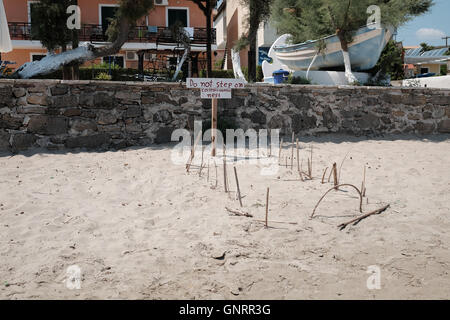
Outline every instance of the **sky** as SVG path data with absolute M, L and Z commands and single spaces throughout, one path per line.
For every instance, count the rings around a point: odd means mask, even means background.
M 430 45 L 439 46 L 445 45 L 445 40 L 440 39 L 445 36 L 450 36 L 450 0 L 434 0 L 435 4 L 427 14 L 417 17 L 405 25 L 399 28 L 397 37 L 396 38 L 397 41 L 403 41 L 403 46 L 418 46 L 420 43 L 425 42 Z M 448 42 L 450 46 L 450 38 Z

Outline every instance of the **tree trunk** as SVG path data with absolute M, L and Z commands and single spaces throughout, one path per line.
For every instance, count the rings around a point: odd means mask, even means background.
M 74 29 L 72 32 L 72 49 L 75 49 L 79 47 L 79 37 L 78 30 Z M 79 64 L 75 62 L 76 63 L 72 64 L 72 80 L 79 80 L 79 70 L 80 66 Z M 78 5 L 78 0 L 72 0 L 71 4 L 74 5 Z
M 354 75 L 352 71 L 350 58 L 347 40 L 346 40 L 344 35 L 342 33 L 338 32 L 338 37 L 340 41 L 344 62 L 345 68 L 345 75 L 347 79 L 348 84 L 352 85 L 358 82 L 357 78 Z
M 62 79 L 65 80 L 72 80 L 72 67 L 69 65 L 63 65 L 62 70 Z M 67 47 L 64 45 L 61 50 L 62 50 L 63 54 L 65 52 L 67 52 Z
M 244 80 L 244 81 L 246 80 L 241 68 L 240 61 L 240 55 L 239 51 L 235 51 L 234 49 L 231 49 L 232 61 L 235 78 Z
M 248 74 L 249 82 L 252 83 L 256 82 L 256 39 L 250 41 L 248 56 Z
M 19 77 L 27 79 L 37 75 L 44 75 L 58 70 L 63 66 L 75 62 L 81 64 L 85 62 L 106 56 L 110 56 L 119 52 L 124 43 L 127 41 L 130 27 L 130 21 L 126 18 L 122 18 L 119 22 L 119 31 L 117 39 L 109 45 L 98 48 L 96 48 L 92 45 L 83 46 L 69 51 L 63 52 L 60 54 L 49 54 L 41 60 L 27 63 L 17 69 L 15 75 Z
M 207 32 L 206 30 L 207 36 L 207 77 L 210 78 L 212 77 L 212 52 L 211 48 L 212 42 L 211 40 L 212 36 L 211 15 L 212 13 L 211 1 L 210 0 L 206 0 L 206 24 Z

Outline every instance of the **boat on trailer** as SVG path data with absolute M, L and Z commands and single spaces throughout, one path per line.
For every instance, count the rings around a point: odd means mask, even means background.
M 344 60 L 339 39 L 337 35 L 333 35 L 317 40 L 309 41 L 299 44 L 275 46 L 274 51 L 279 61 L 290 69 L 295 71 L 310 70 L 321 70 L 334 69 L 344 67 Z M 349 45 L 349 52 L 352 70 L 357 71 L 363 71 L 372 69 L 377 64 L 382 52 L 387 44 L 391 39 L 395 31 L 393 27 L 385 27 L 377 28 L 375 24 L 369 24 L 356 31 L 353 37 L 353 41 Z M 319 48 L 322 41 L 325 45 L 323 49 L 319 53 Z

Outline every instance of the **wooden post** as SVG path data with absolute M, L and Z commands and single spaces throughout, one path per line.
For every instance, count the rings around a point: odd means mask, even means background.
M 279 158 L 279 165 L 281 162 L 281 156 L 283 145 L 283 139 L 282 137 L 281 142 L 279 148 L 279 155 L 278 160 Z
M 236 182 L 238 196 L 241 208 L 242 207 L 243 207 L 241 195 L 239 183 L 236 167 L 234 165 L 234 171 Z
M 267 188 L 266 201 L 266 212 L 265 223 L 265 227 L 268 228 L 268 218 L 269 202 L 269 194 L 270 190 L 271 189 Z
M 224 158 L 223 163 L 224 179 L 224 189 L 225 193 L 228 193 L 227 178 L 226 161 Z
M 292 132 L 291 148 L 291 170 L 293 169 L 294 153 L 294 132 Z
M 297 166 L 299 172 L 300 170 L 300 166 L 299 151 L 299 139 L 297 139 L 296 142 L 297 159 Z
M 217 108 L 218 102 L 217 104 L 217 99 L 212 99 L 212 122 L 211 120 L 212 128 L 212 135 L 211 133 L 212 147 L 211 156 L 215 157 L 216 155 L 216 132 L 215 132 L 217 129 Z
M 337 189 L 338 184 L 337 171 L 337 164 L 335 163 L 334 162 L 333 167 L 332 171 L 333 169 L 334 184 L 336 191 L 338 188 Z

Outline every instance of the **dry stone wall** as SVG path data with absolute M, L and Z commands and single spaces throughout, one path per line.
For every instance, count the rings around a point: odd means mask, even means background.
M 20 151 L 35 147 L 42 147 L 50 149 L 77 148 L 102 149 L 165 143 L 170 142 L 172 131 L 179 128 L 191 129 L 195 120 L 209 121 L 211 116 L 210 101 L 200 99 L 200 91 L 188 89 L 181 83 L 131 83 L 83 81 L 23 80 L 0 80 L 0 151 Z M 450 133 L 450 90 L 410 88 L 295 86 L 249 85 L 245 90 L 234 90 L 232 100 L 219 100 L 219 120 L 235 128 L 250 129 L 281 129 L 282 134 L 294 133 L 304 135 L 331 133 L 344 133 L 358 135 L 367 135 L 415 133 L 420 135 Z

